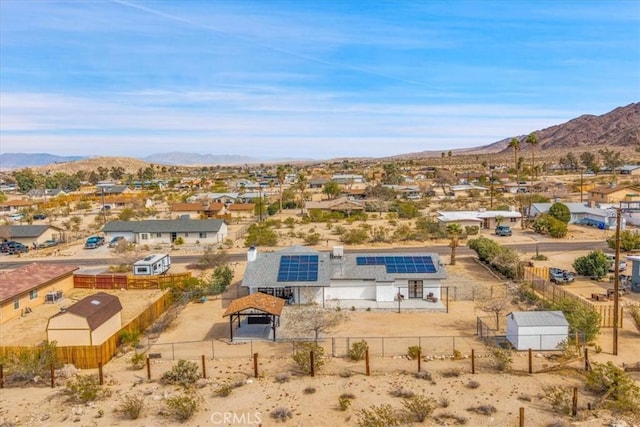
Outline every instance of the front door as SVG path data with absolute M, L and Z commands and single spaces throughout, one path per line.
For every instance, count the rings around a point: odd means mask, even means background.
M 172 243 L 176 240 L 177 236 L 177 233 L 175 232 L 171 232 L 170 235 L 170 242 Z
M 411 298 L 418 298 L 422 299 L 423 297 L 423 281 L 421 280 L 410 280 L 408 283 L 408 297 Z

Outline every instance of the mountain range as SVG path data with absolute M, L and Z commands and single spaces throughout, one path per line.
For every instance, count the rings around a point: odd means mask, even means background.
M 534 131 L 538 141 L 535 151 L 542 152 L 549 150 L 583 150 L 606 147 L 617 149 L 640 146 L 640 102 L 620 107 L 602 115 L 583 115 L 567 122 L 544 129 Z M 154 164 L 192 166 L 199 165 L 225 165 L 259 163 L 265 160 L 245 156 L 204 154 L 180 152 L 155 153 L 137 160 Z M 58 156 L 46 153 L 1 153 L 0 158 L 0 170 L 6 170 L 73 162 L 89 158 L 80 156 Z M 508 146 L 512 136 L 484 146 L 451 150 L 457 154 L 482 154 L 505 153 L 511 150 Z M 430 151 L 394 155 L 388 159 L 429 157 L 440 156 L 441 151 Z M 303 161 L 309 159 L 273 159 L 269 163 L 288 161 Z M 521 143 L 520 150 L 525 151 L 532 149 L 530 144 Z M 526 135 L 514 136 L 524 142 Z

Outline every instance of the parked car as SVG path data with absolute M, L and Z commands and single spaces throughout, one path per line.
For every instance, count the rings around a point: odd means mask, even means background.
M 551 282 L 560 284 L 565 283 L 572 283 L 575 279 L 573 274 L 567 270 L 551 267 L 553 268 L 549 268 L 549 279 Z
M 54 239 L 49 239 L 51 240 L 46 240 L 38 245 L 39 248 L 46 248 L 55 246 L 59 244 L 59 242 L 58 241 Z
M 611 254 L 605 254 L 608 259 L 610 262 L 609 272 L 615 272 L 615 255 Z M 619 259 L 618 270 L 619 271 L 624 271 L 627 269 L 627 265 L 626 261 L 620 260 Z
M 47 215 L 43 213 L 37 213 L 32 216 L 33 220 L 43 220 L 47 218 Z
M 10 219 L 13 221 L 19 221 L 23 219 L 23 215 L 21 214 L 13 214 L 9 216 L 9 220 Z
M 94 249 L 99 247 L 100 246 L 104 245 L 105 241 L 104 237 L 98 236 L 92 236 L 87 239 L 84 246 L 85 249 Z
M 11 255 L 13 254 L 26 253 L 30 250 L 28 247 L 21 243 L 17 243 L 14 245 L 10 246 L 7 253 Z
M 510 227 L 505 225 L 498 225 L 495 230 L 495 234 L 498 236 L 510 236 L 512 235 L 512 231 Z
M 9 252 L 10 248 L 14 247 L 17 244 L 19 244 L 19 242 L 13 241 L 5 241 L 7 242 L 2 242 L 0 245 L 0 252 L 3 253 L 7 253 Z
M 124 240 L 125 241 L 127 240 L 122 236 L 114 236 L 109 243 L 108 247 L 112 248 L 116 247 L 119 242 Z

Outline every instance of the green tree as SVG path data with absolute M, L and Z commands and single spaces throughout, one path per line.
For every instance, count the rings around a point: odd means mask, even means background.
M 447 225 L 446 229 L 448 234 L 450 238 L 449 246 L 451 249 L 451 256 L 450 265 L 456 265 L 456 259 L 457 249 L 459 245 L 459 238 L 463 230 L 460 224 L 456 223 L 452 223 Z
M 245 239 L 245 247 L 256 246 L 276 246 L 278 242 L 278 236 L 274 230 L 264 223 L 260 223 L 258 224 L 252 224 L 247 231 L 247 235 Z
M 327 195 L 329 199 L 333 199 L 341 193 L 341 189 L 338 183 L 330 180 L 324 184 L 323 191 L 323 193 Z
M 551 206 L 549 210 L 549 214 L 556 219 L 563 222 L 563 223 L 568 224 L 571 218 L 571 214 L 569 208 L 564 203 L 556 202 Z
M 600 249 L 591 252 L 585 256 L 580 257 L 575 259 L 572 265 L 578 274 L 585 276 L 592 277 L 599 280 L 607 275 L 611 262 Z
M 532 172 L 532 178 L 534 179 L 536 178 L 535 173 L 535 148 L 537 144 L 538 146 L 538 141 L 535 133 L 531 133 L 527 136 L 526 141 L 526 143 L 531 145 L 532 151 L 532 162 L 531 166 Z
M 569 324 L 569 332 L 572 336 L 576 333 L 583 334 L 586 342 L 591 342 L 598 336 L 600 329 L 600 314 L 575 299 L 564 298 L 552 305 L 551 309 L 562 311 Z
M 593 152 L 588 151 L 580 153 L 580 158 L 580 162 L 586 169 L 591 171 L 597 174 L 600 169 L 596 155 Z
M 619 151 L 610 150 L 609 148 L 605 148 L 598 151 L 603 160 L 605 167 L 612 171 L 615 180 L 616 173 L 616 169 L 624 165 L 624 162 Z
M 118 219 L 122 221 L 129 221 L 135 217 L 136 215 L 135 211 L 131 208 L 127 207 L 122 210 L 118 216 Z
M 633 230 L 622 230 L 620 233 L 620 250 L 627 252 L 640 249 L 640 232 Z M 607 244 L 610 249 L 615 249 L 616 241 L 615 234 L 607 239 Z

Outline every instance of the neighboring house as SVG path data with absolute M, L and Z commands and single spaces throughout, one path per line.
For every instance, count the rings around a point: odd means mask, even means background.
M 55 197 L 68 195 L 68 193 L 61 189 L 32 189 L 27 192 L 28 196 L 32 198 L 37 198 L 42 199 Z
M 47 240 L 51 240 L 64 241 L 64 230 L 58 227 L 50 225 L 12 225 L 10 226 L 0 226 L 0 241 L 13 240 L 21 243 L 27 246 L 31 247 L 35 244 L 36 246 Z
M 56 314 L 49 319 L 47 326 L 47 338 L 49 342 L 56 341 L 57 346 L 95 346 L 103 343 L 122 328 L 122 306 L 118 297 L 100 292 L 86 297 Z
M 304 210 L 307 214 L 311 209 L 316 209 L 329 212 L 342 212 L 348 215 L 355 212 L 363 212 L 365 208 L 364 204 L 350 199 L 346 197 L 340 197 L 332 200 L 316 201 L 305 201 Z
M 450 186 L 450 191 L 453 192 L 454 196 L 458 197 L 463 196 L 469 196 L 475 193 L 479 195 L 484 195 L 488 190 L 488 188 L 480 186 L 473 184 L 462 184 L 458 185 L 454 185 Z
M 186 202 L 190 203 L 212 201 L 210 202 L 221 203 L 225 205 L 225 206 L 234 203 L 238 201 L 240 197 L 240 194 L 235 192 L 230 192 L 226 193 L 203 193 L 188 197 Z
M 308 180 L 308 187 L 311 189 L 322 189 L 326 183 L 330 181 L 330 180 L 323 178 L 317 178 L 313 179 Z
M 34 202 L 29 200 L 11 200 L 0 203 L 0 212 L 12 214 L 10 213 L 16 213 L 24 209 L 25 209 L 38 204 Z
M 255 208 L 256 204 L 252 203 L 235 203 L 230 205 L 226 208 L 226 212 L 230 215 L 232 219 L 248 219 L 252 218 L 256 216 L 255 212 Z M 268 208 L 265 204 L 262 209 L 266 211 L 263 212 L 263 217 L 267 215 L 266 209 Z
M 108 184 L 102 185 L 98 184 L 96 187 L 95 196 L 103 196 L 101 195 L 109 196 L 114 196 L 133 193 L 133 191 L 126 185 L 116 185 Z
M 63 294 L 73 289 L 73 272 L 80 267 L 58 264 L 33 263 L 8 271 L 0 271 L 0 324 L 27 314 L 31 309 L 44 303 L 48 293 L 60 292 Z
M 615 226 L 616 216 L 615 210 L 609 209 L 603 209 L 596 207 L 592 207 L 587 203 L 564 203 L 570 211 L 570 217 L 569 224 L 577 224 L 593 226 L 602 229 L 607 229 Z M 533 217 L 543 213 L 548 213 L 553 203 L 533 203 L 531 207 L 531 214 Z
M 589 200 L 596 203 L 618 203 L 622 201 L 629 201 L 638 200 L 640 197 L 640 187 L 632 185 L 620 186 L 613 184 L 609 185 L 601 186 L 593 188 L 588 191 L 589 195 Z
M 145 203 L 138 195 L 131 193 L 125 195 L 119 196 L 113 196 L 105 197 L 104 202 L 105 204 L 117 209 L 122 209 L 126 208 L 137 209 Z M 102 201 L 100 198 L 100 204 Z
M 530 311 L 526 312 L 513 312 L 507 315 L 506 339 L 518 350 L 558 350 L 561 343 L 566 341 L 568 337 L 568 329 L 569 325 L 562 311 Z
M 504 191 L 507 193 L 515 194 L 518 193 L 528 193 L 532 192 L 533 188 L 533 184 L 529 182 L 523 182 L 508 182 L 503 185 Z
M 177 203 L 170 205 L 171 216 L 174 218 L 183 218 L 186 216 L 191 219 L 209 218 L 213 218 L 224 214 L 224 203 L 208 202 L 194 202 L 192 203 Z
M 392 303 L 401 299 L 430 301 L 437 302 L 441 297 L 441 281 L 446 278 L 446 273 L 437 254 L 425 252 L 407 253 L 398 254 L 394 253 L 355 253 L 343 254 L 343 247 L 335 247 L 332 253 L 322 252 L 300 246 L 295 246 L 275 252 L 259 253 L 256 248 L 250 248 L 242 286 L 248 288 L 250 294 L 261 292 L 280 297 L 291 303 L 306 303 L 315 302 L 323 305 L 327 302 L 372 301 L 379 303 Z
M 175 220 L 155 220 L 133 221 L 113 221 L 106 224 L 102 230 L 105 234 L 105 238 L 108 242 L 115 236 L 123 236 L 130 242 L 141 244 L 171 244 L 180 236 L 185 243 L 215 244 L 223 242 L 228 234 L 227 226 L 224 220 L 214 219 L 193 220 L 189 219 L 179 219 Z
M 522 214 L 513 208 L 509 211 L 497 210 L 486 210 L 480 209 L 476 211 L 438 211 L 438 221 L 445 226 L 451 223 L 457 223 L 463 226 L 477 226 L 482 229 L 492 229 L 496 227 L 498 223 L 508 225 L 513 228 L 519 228 Z
M 418 186 L 394 185 L 386 184 L 382 187 L 388 188 L 394 191 L 398 196 L 402 198 L 413 199 L 420 199 L 422 196 L 422 192 Z
M 618 173 L 621 175 L 631 175 L 635 176 L 640 175 L 640 165 L 625 165 L 617 169 Z
M 331 180 L 339 184 L 344 185 L 359 184 L 363 184 L 367 182 L 362 175 L 350 174 L 336 174 L 332 176 Z
M 236 190 L 244 189 L 245 192 L 249 191 L 253 191 L 254 192 L 260 190 L 260 184 L 257 183 L 250 180 L 244 179 L 240 179 L 235 182 L 234 186 Z

